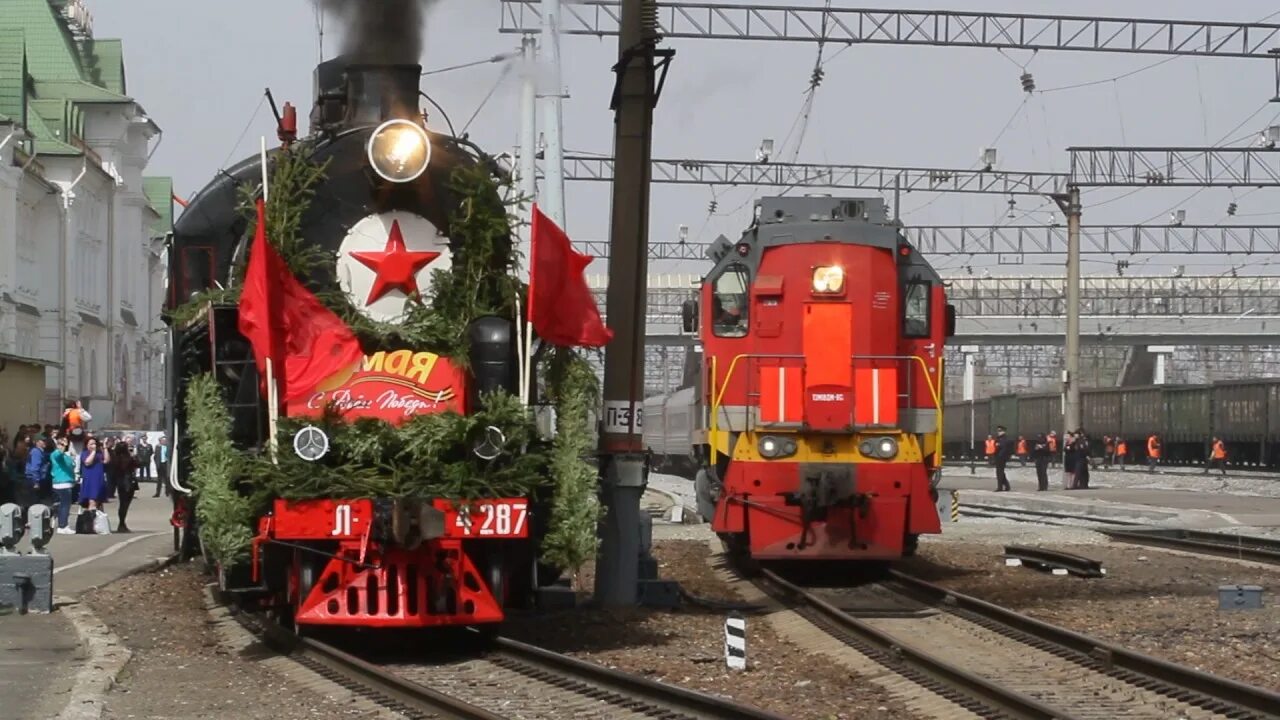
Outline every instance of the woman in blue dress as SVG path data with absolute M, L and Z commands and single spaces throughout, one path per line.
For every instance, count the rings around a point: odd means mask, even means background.
M 81 506 L 90 509 L 96 509 L 104 505 L 107 499 L 108 491 L 105 471 L 109 458 L 109 452 L 100 446 L 98 439 L 90 437 L 86 442 L 85 449 L 80 456 L 82 484 L 78 502 Z

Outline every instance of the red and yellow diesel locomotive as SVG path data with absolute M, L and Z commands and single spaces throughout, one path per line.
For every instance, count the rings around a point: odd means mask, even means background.
M 941 467 L 941 409 L 943 344 L 954 333 L 954 314 L 939 276 L 889 219 L 880 198 L 770 197 L 758 201 L 755 221 L 735 244 L 721 237 L 708 252 L 715 264 L 702 283 L 698 300 L 684 304 L 685 331 L 697 332 L 701 347 L 690 356 L 689 388 L 646 402 L 646 439 L 654 454 L 694 472 L 699 511 L 732 551 L 759 560 L 884 560 L 912 553 L 920 534 L 940 532 L 935 490 Z

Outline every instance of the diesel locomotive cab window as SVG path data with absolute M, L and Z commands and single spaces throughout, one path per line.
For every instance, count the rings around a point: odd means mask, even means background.
M 715 335 L 721 337 L 745 337 L 748 329 L 748 315 L 747 290 L 749 275 L 746 267 L 740 264 L 734 264 L 727 267 L 715 282 L 713 301 L 713 324 Z
M 929 283 L 908 283 L 904 298 L 904 320 L 903 333 L 905 337 L 916 338 L 929 336 L 929 325 L 930 287 Z

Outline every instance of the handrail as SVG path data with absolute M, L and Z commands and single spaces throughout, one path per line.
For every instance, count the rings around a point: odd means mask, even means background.
M 715 465 L 717 458 L 715 437 L 718 433 L 718 418 L 720 406 L 739 361 L 745 358 L 770 358 L 774 359 L 803 358 L 803 355 L 785 354 L 760 354 L 744 353 L 733 356 L 723 382 L 716 388 L 716 372 L 719 359 L 713 355 L 710 359 L 711 380 L 709 384 L 711 388 L 711 400 L 709 430 L 711 437 L 709 458 L 711 465 Z M 903 360 L 914 361 L 920 365 L 928 387 L 930 397 L 935 404 L 935 410 L 938 414 L 935 432 L 937 447 L 941 449 L 942 437 L 942 404 L 940 391 L 930 374 L 929 367 L 920 355 L 904 355 L 902 356 L 853 356 L 853 360 L 863 359 L 882 360 Z M 939 357 L 937 360 L 939 372 L 943 367 L 943 358 Z M 939 451 L 939 465 L 941 464 Z

